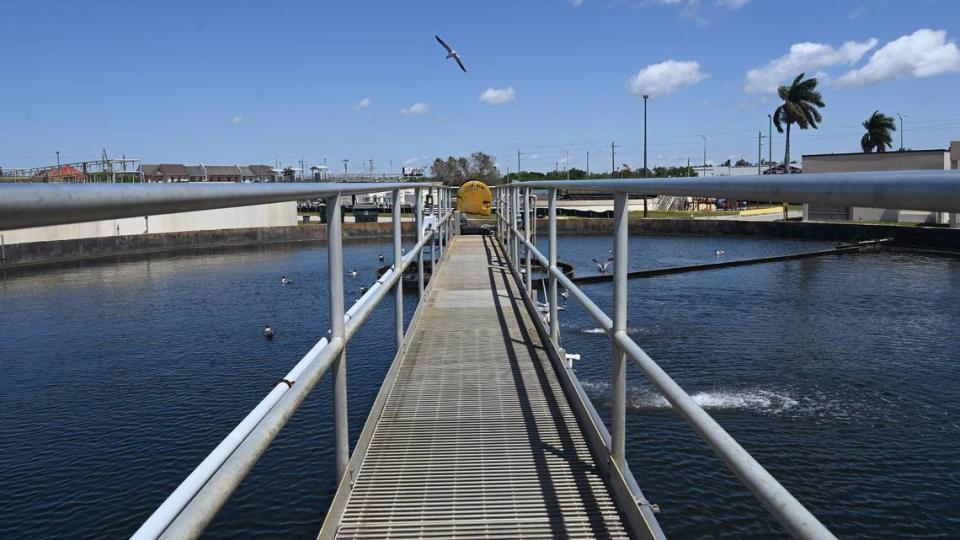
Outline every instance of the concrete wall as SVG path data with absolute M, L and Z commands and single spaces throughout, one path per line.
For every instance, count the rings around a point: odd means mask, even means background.
M 942 170 L 951 168 L 951 158 L 952 150 L 923 150 L 917 151 L 870 153 L 855 153 L 808 155 L 803 156 L 804 173 L 843 172 L 871 172 L 905 170 Z M 842 207 L 804 204 L 804 220 L 825 221 L 881 221 L 915 223 L 945 223 L 948 217 L 942 213 L 920 212 L 905 212 L 895 209 L 889 209 L 858 207 Z
M 100 238 L 159 233 L 173 233 L 227 229 L 292 226 L 297 225 L 296 201 L 278 203 L 141 217 L 32 228 L 0 232 L 6 245 L 13 245 L 22 243 L 43 242 L 89 238 Z

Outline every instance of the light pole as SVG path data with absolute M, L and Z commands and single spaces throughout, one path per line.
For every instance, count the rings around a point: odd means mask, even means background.
M 643 175 L 642 173 L 643 178 L 647 178 L 647 104 L 649 95 L 645 94 L 643 96 Z M 648 217 L 648 208 L 646 195 L 644 195 L 643 200 L 644 208 L 644 212 L 643 214 L 644 218 Z
M 586 176 L 589 177 L 590 173 L 589 159 L 590 157 L 590 153 L 589 149 L 586 153 Z
M 347 181 L 348 173 L 348 167 L 349 159 L 343 159 L 344 168 L 344 172 L 345 176 L 344 177 L 344 181 Z
M 58 175 L 61 173 L 60 168 L 61 168 L 60 159 L 60 151 L 56 151 L 57 161 L 57 169 Z
M 900 151 L 904 151 L 905 149 L 903 141 L 904 136 L 903 133 L 903 114 L 902 116 L 900 112 L 896 113 L 899 118 L 900 122 Z

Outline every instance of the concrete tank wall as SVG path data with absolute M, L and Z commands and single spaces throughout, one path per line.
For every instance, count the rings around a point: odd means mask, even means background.
M 297 225 L 297 209 L 295 201 L 277 203 L 149 216 L 30 228 L 0 232 L 6 245 L 36 242 L 44 242 L 90 238 L 100 238 L 150 234 L 178 233 L 182 232 L 292 226 Z

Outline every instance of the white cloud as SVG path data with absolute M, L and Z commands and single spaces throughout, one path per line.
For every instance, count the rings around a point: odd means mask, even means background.
M 515 92 L 512 86 L 511 87 L 499 89 L 489 88 L 482 93 L 479 100 L 489 104 L 498 105 L 515 100 Z
M 579 8 L 583 3 L 583 0 L 568 0 L 570 5 L 575 8 Z
M 751 1 L 749 0 L 716 0 L 717 5 L 731 10 L 735 10 L 739 9 Z
M 663 62 L 645 67 L 628 80 L 628 87 L 630 92 L 636 95 L 649 95 L 653 97 L 670 94 L 681 88 L 695 84 L 709 76 L 701 72 L 698 61 L 682 61 L 668 60 Z
M 358 111 L 366 108 L 371 105 L 371 100 L 369 97 L 365 97 L 353 105 L 353 109 Z
M 238 124 L 242 122 L 244 118 L 240 115 L 236 115 L 231 118 L 231 122 L 234 124 Z
M 429 105 L 425 103 L 421 102 L 417 102 L 408 108 L 402 108 L 401 113 L 408 116 L 424 114 L 429 110 Z
M 877 45 L 878 41 L 873 38 L 863 42 L 849 41 L 837 48 L 825 44 L 806 42 L 793 44 L 787 54 L 773 60 L 765 66 L 749 70 L 746 75 L 744 90 L 748 92 L 761 93 L 775 93 L 779 85 L 801 73 L 825 67 L 843 64 L 852 65 Z
M 905 35 L 888 43 L 872 54 L 868 62 L 863 67 L 849 71 L 837 79 L 837 84 L 856 86 L 875 84 L 888 80 L 929 77 L 946 73 L 960 72 L 960 51 L 955 43 L 947 40 L 947 32 L 943 30 L 920 29 L 911 34 Z

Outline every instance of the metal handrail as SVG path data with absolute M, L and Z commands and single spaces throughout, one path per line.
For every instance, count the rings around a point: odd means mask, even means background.
M 960 170 L 916 170 L 902 171 L 835 173 L 811 173 L 780 175 L 760 175 L 729 177 L 689 177 L 654 179 L 601 179 L 562 181 L 528 181 L 513 183 L 506 187 L 522 188 L 555 188 L 563 190 L 593 191 L 597 192 L 725 198 L 744 200 L 774 201 L 946 212 L 960 212 Z
M 336 184 L 194 184 L 182 185 L 0 184 L 0 230 L 128 217 L 252 205 L 320 197 L 326 198 L 328 267 L 332 328 L 327 337 L 321 338 L 165 500 L 132 536 L 136 538 L 194 538 L 200 535 L 320 379 L 332 366 L 334 373 L 335 450 L 339 483 L 349 453 L 344 352 L 348 342 L 392 289 L 395 294 L 395 322 L 398 339 L 403 336 L 402 275 L 411 264 L 418 263 L 420 299 L 424 295 L 423 262 L 425 246 L 430 245 L 431 259 L 439 249 L 439 259 L 432 262 L 437 268 L 443 259 L 443 246 L 454 232 L 451 189 L 432 183 L 404 183 Z M 402 189 L 416 190 L 415 220 L 416 244 L 403 256 L 401 248 L 401 215 L 396 204 L 392 216 L 395 263 L 345 312 L 343 302 L 341 199 L 343 195 L 391 191 L 396 202 Z M 439 192 L 433 212 L 439 214 L 436 228 L 424 231 L 423 189 Z
M 7 183 L 0 185 L 0 231 L 31 227 L 143 216 L 281 202 L 305 199 L 412 189 L 440 189 L 436 183 L 427 182 L 395 183 L 301 183 L 289 184 L 281 183 L 243 184 L 221 183 L 121 184 L 65 184 Z
M 525 274 L 525 293 L 532 295 L 531 257 L 535 257 L 550 275 L 548 295 L 550 338 L 560 348 L 557 297 L 558 285 L 564 288 L 610 336 L 614 359 L 612 377 L 610 459 L 622 469 L 625 464 L 625 359 L 630 358 L 681 416 L 739 478 L 769 512 L 796 538 L 833 538 L 832 533 L 761 465 L 701 407 L 626 333 L 628 252 L 628 198 L 630 193 L 722 197 L 756 200 L 770 200 L 955 212 L 960 209 L 960 173 L 949 171 L 906 171 L 889 173 L 856 173 L 737 177 L 699 179 L 631 180 L 609 179 L 574 181 L 540 181 L 518 182 L 499 187 L 495 197 L 498 239 L 505 245 L 509 263 L 515 273 Z M 611 192 L 614 197 L 614 301 L 612 319 L 557 267 L 557 189 Z M 534 203 L 530 191 L 535 188 L 548 190 L 549 255 L 544 255 L 529 236 Z M 524 261 L 520 257 L 520 246 L 526 247 Z

